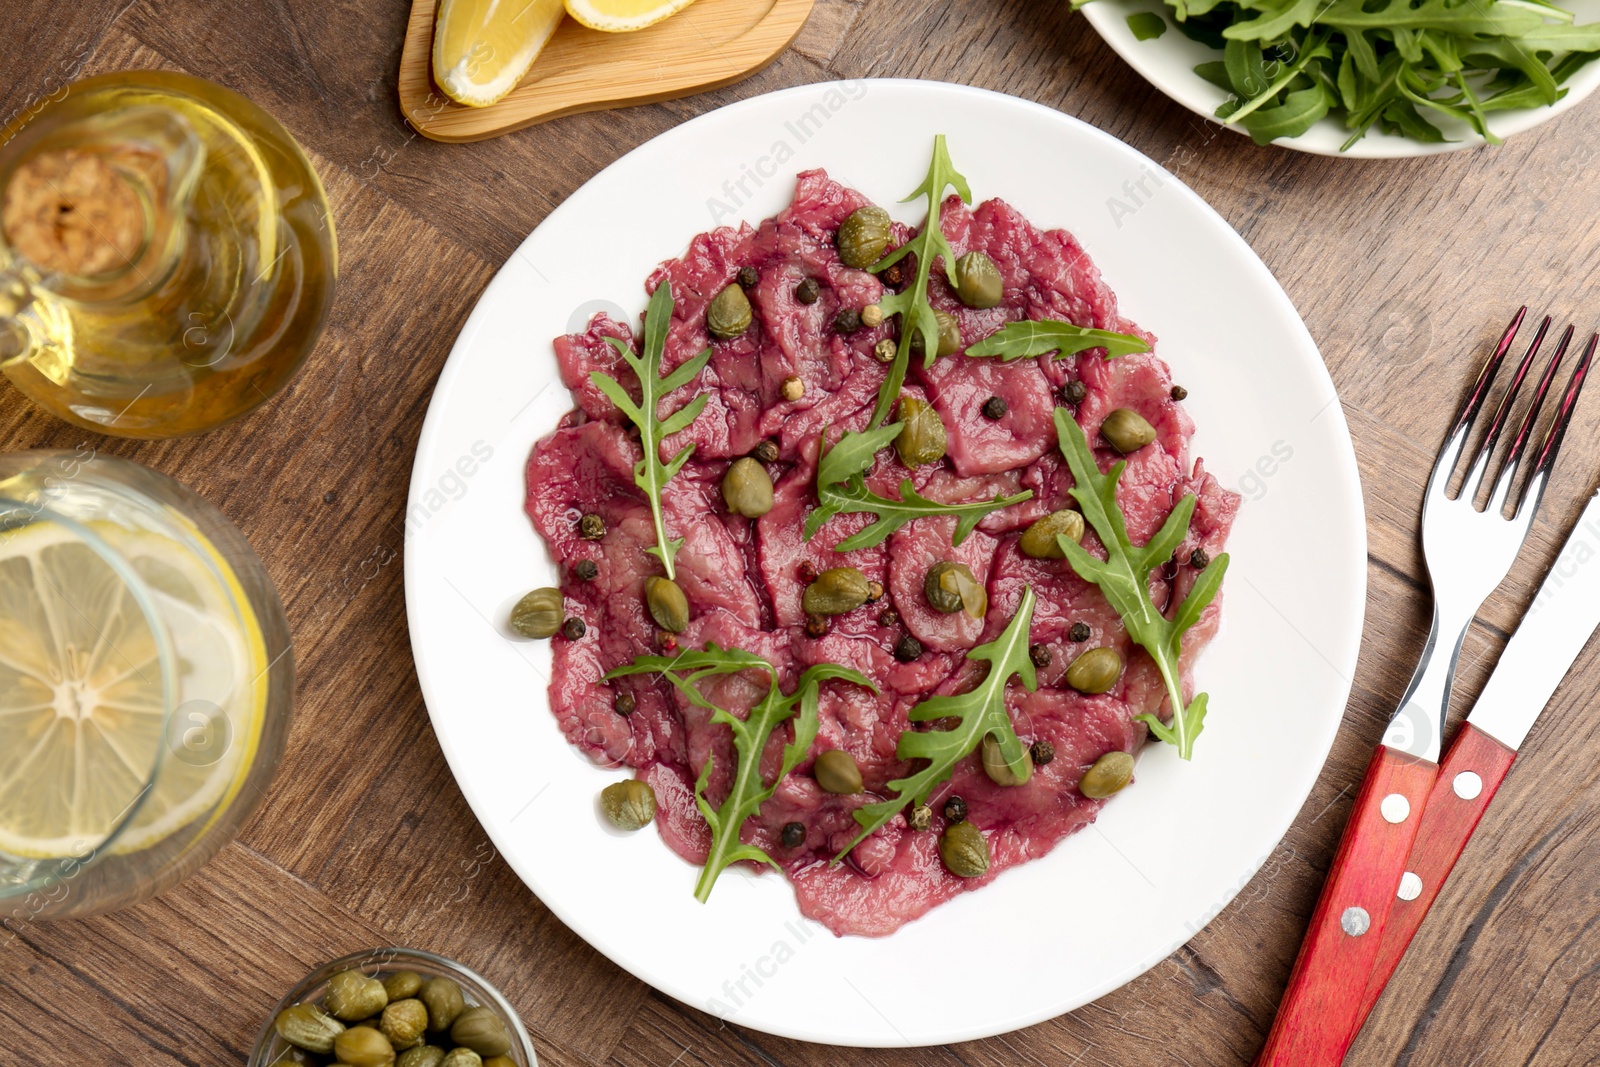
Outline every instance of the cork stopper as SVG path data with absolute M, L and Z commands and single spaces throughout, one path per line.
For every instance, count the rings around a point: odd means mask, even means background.
M 11 250 L 41 269 L 81 277 L 101 275 L 129 265 L 141 249 L 146 227 L 145 210 L 135 185 L 98 153 L 70 148 L 39 152 L 23 162 L 12 174 L 0 202 L 0 227 Z

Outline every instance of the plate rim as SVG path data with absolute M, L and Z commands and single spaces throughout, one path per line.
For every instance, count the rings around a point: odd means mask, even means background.
M 1115 136 L 1076 117 L 1031 100 L 966 84 L 927 79 L 867 78 L 808 83 L 753 96 L 708 111 L 644 141 L 591 176 L 530 231 L 491 278 L 462 327 L 437 378 L 417 445 L 407 497 L 407 514 L 429 486 L 426 478 L 444 418 L 434 401 L 454 388 L 498 287 L 513 284 L 507 269 L 546 222 L 573 212 L 572 202 L 585 186 L 660 140 L 713 120 L 725 112 L 769 105 L 774 100 L 810 96 L 859 84 L 960 95 L 1034 111 L 1155 169 L 1210 220 L 1223 240 L 1235 242 L 1246 254 L 1247 268 L 1257 275 L 1305 348 L 1317 357 L 1306 362 L 1327 388 L 1339 446 L 1333 457 L 1340 472 L 1340 488 L 1349 490 L 1352 507 L 1344 513 L 1345 534 L 1354 560 L 1356 580 L 1344 590 L 1344 609 L 1353 621 L 1342 661 L 1332 665 L 1343 678 L 1340 706 L 1348 704 L 1364 623 L 1366 588 L 1366 515 L 1354 442 L 1328 368 L 1302 317 L 1268 266 L 1222 215 L 1174 173 Z M 1244 871 L 1231 891 L 1175 944 L 1154 951 L 1097 984 L 1076 1003 L 905 1039 L 864 1039 L 859 1034 L 832 1036 L 779 1022 L 732 1019 L 736 1026 L 799 1041 L 866 1048 L 929 1047 L 1004 1034 L 1051 1019 L 1101 998 L 1151 969 L 1193 938 L 1230 905 L 1271 855 L 1269 850 Z M 420 555 L 407 551 L 404 570 L 408 625 L 415 669 L 434 732 L 456 782 L 478 822 L 517 876 L 548 910 L 591 947 L 636 978 L 700 1013 L 708 1009 L 696 999 L 704 991 L 688 988 L 660 974 L 641 974 L 608 938 L 585 928 L 563 903 L 540 894 L 531 878 L 514 864 L 494 829 L 479 815 L 473 782 L 456 772 L 457 755 L 428 698 L 433 671 L 419 645 L 419 615 L 414 598 L 419 581 Z M 1274 823 L 1277 842 L 1286 835 L 1315 786 L 1318 774 L 1313 772 L 1296 804 L 1286 804 Z M 1342 714 L 1330 717 L 1321 736 L 1306 738 L 1324 764 L 1343 720 Z M 685 243 L 699 230 L 685 230 Z

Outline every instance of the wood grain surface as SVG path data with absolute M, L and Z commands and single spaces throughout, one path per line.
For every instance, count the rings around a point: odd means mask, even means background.
M 960 1065 L 964 1067 L 1246 1065 L 1262 1043 L 1366 762 L 1427 635 L 1427 587 L 1415 531 L 1424 481 L 1462 386 L 1518 302 L 1574 319 L 1583 333 L 1600 324 L 1593 282 L 1600 263 L 1600 100 L 1502 146 L 1402 162 L 1326 159 L 1258 146 L 1192 116 L 1144 83 L 1058 0 L 820 0 L 793 47 L 754 78 L 700 97 L 570 117 L 476 145 L 437 145 L 405 125 L 393 91 L 410 0 L 12 0 L 0 6 L 0 119 L 32 106 L 77 72 L 173 67 L 228 84 L 274 113 L 306 147 L 329 188 L 344 254 L 340 290 L 326 336 L 290 389 L 241 422 L 198 438 L 152 444 L 93 438 L 92 446 L 140 460 L 193 486 L 238 523 L 265 560 L 287 607 L 301 672 L 289 754 L 259 814 L 203 872 L 160 899 L 106 918 L 0 927 L 0 1065 L 239 1063 L 273 1001 L 315 962 L 384 942 L 412 943 L 458 958 L 492 978 L 522 1012 L 546 1065 Z M 1253 244 L 1302 312 L 1340 390 L 1364 477 L 1370 544 L 1368 622 L 1345 724 L 1313 794 L 1256 879 L 1187 946 L 1126 987 L 1076 1012 L 1021 1032 L 940 1049 L 852 1052 L 749 1033 L 677 1004 L 621 972 L 560 925 L 493 854 L 444 763 L 422 705 L 408 649 L 400 563 L 408 472 L 429 393 L 459 327 L 494 270 L 557 203 L 615 157 L 676 123 L 732 100 L 801 82 L 871 75 L 959 80 L 1033 99 L 1103 128 L 1176 171 Z M 1600 653 L 1590 646 L 1533 733 L 1347 1062 L 1357 1066 L 1551 1067 L 1600 1061 Z M 1475 695 L 1600 468 L 1600 398 L 1587 396 L 1527 552 L 1471 628 L 1457 700 Z M 74 446 L 86 438 L 0 386 L 0 449 Z M 977 940 L 953 947 L 951 973 L 927 978 L 927 997 L 960 997 L 963 955 L 992 951 Z M 1217 473 L 1249 496 L 1269 495 L 1282 471 L 1266 456 L 1260 469 Z M 992 946 L 1003 958 L 1028 949 L 1025 929 Z
M 734 83 L 770 62 L 791 43 L 807 19 L 814 0 L 701 0 L 673 17 L 634 33 L 607 33 L 586 28 L 573 19 L 564 19 L 520 83 L 504 99 L 482 109 L 457 105 L 442 95 L 433 81 L 432 52 L 437 0 L 413 0 L 398 76 L 400 108 L 412 128 L 435 141 L 468 142 L 496 136 L 566 115 L 627 105 L 658 102 Z

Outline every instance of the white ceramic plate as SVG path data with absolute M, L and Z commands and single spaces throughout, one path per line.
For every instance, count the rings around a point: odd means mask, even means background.
M 549 908 L 602 953 L 663 992 L 741 1025 L 799 1039 L 862 1046 L 934 1044 L 1001 1033 L 1067 1012 L 1121 985 L 1163 959 L 1219 913 L 1272 853 L 1310 790 L 1339 724 L 1356 658 L 1364 606 L 1365 530 L 1356 464 L 1341 409 L 1315 346 L 1286 296 L 1241 238 L 1185 185 L 1124 144 L 1072 118 L 1018 99 L 938 82 L 864 81 L 804 86 L 741 102 L 688 122 L 627 154 L 578 190 L 531 234 L 484 292 L 439 379 L 418 448 L 406 526 L 406 594 L 416 666 L 437 735 L 464 794 L 503 856 Z M 606 830 L 595 811 L 596 793 L 620 774 L 593 767 L 561 738 L 547 704 L 549 643 L 513 640 L 503 620 L 525 590 L 554 583 L 555 569 L 522 512 L 523 465 L 531 447 L 573 404 L 559 381 L 550 341 L 608 302 L 637 319 L 647 272 L 713 223 L 769 217 L 789 200 L 796 171 L 817 166 L 890 205 L 922 181 L 935 132 L 942 132 L 978 197 L 1004 196 L 1038 223 L 1072 229 L 1120 295 L 1124 312 L 1160 336 L 1159 350 L 1189 390 L 1199 456 L 1246 500 L 1233 533 L 1223 630 L 1199 667 L 1213 707 L 1193 763 L 1183 764 L 1169 745 L 1144 750 L 1135 786 L 1108 806 L 1096 827 L 884 939 L 839 938 L 800 918 L 789 884 L 776 874 L 724 873 L 708 905 L 693 900 L 694 872 L 651 831 L 625 837 Z M 997 931 L 1026 937 L 1028 951 L 991 967 L 977 947 Z M 1152 193 L 1135 215 L 1114 218 L 1107 205 L 1131 180 Z M 892 208 L 904 221 L 921 221 L 915 204 Z M 965 974 L 955 1001 L 944 978 Z
M 1175 25 L 1169 8 L 1159 0 L 1093 0 L 1080 9 L 1096 31 L 1132 67 L 1169 97 L 1215 124 L 1215 110 L 1228 99 L 1228 93 L 1193 73 L 1196 64 L 1222 59 L 1222 52 L 1187 37 Z M 1424 143 L 1374 130 L 1344 153 L 1339 149 L 1349 135 L 1340 118 L 1329 116 L 1298 137 L 1277 139 L 1274 144 L 1309 153 L 1357 158 L 1395 158 L 1423 156 L 1483 145 L 1485 141 L 1467 125 L 1437 114 L 1427 116 L 1453 140 L 1443 143 Z M 1600 83 L 1600 63 L 1592 63 L 1567 81 L 1568 95 L 1550 107 L 1492 113 L 1488 118 L 1488 127 L 1502 139 L 1549 121 L 1587 97 Z M 1164 17 L 1168 28 L 1161 37 L 1140 42 L 1127 25 L 1128 14 L 1151 11 Z M 1559 5 L 1574 13 L 1578 25 L 1600 19 L 1600 0 L 1557 0 Z M 1234 134 L 1249 137 L 1237 127 L 1225 127 Z M 1207 135 L 1217 133 L 1215 126 L 1207 126 Z

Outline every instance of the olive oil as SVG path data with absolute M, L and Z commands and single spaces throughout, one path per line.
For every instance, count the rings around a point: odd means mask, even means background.
M 297 143 L 272 117 L 231 90 L 183 74 L 150 71 L 98 76 L 71 85 L 65 96 L 0 134 L 0 369 L 32 400 L 69 422 L 104 433 L 133 437 L 170 437 L 203 431 L 245 414 L 288 383 L 314 345 L 330 310 L 337 270 L 336 240 L 323 187 Z

